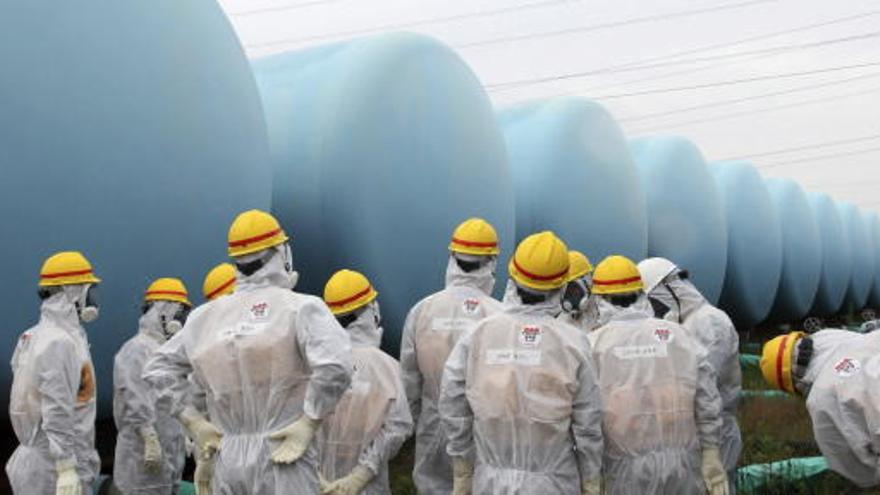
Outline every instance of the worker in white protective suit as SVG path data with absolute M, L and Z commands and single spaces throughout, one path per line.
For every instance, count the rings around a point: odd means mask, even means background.
M 762 373 L 768 383 L 786 392 L 806 397 L 806 406 L 812 421 L 814 437 L 830 468 L 861 487 L 880 486 L 880 368 L 880 332 L 861 334 L 844 330 L 827 329 L 808 335 L 801 332 L 794 332 L 776 337 L 764 344 L 760 364 Z
M 87 337 L 82 325 L 98 318 L 98 309 L 94 289 L 100 281 L 94 274 L 91 265 L 80 252 L 62 252 L 47 258 L 40 271 L 39 294 L 42 302 L 39 322 L 20 336 L 12 358 L 13 379 L 9 409 L 9 418 L 19 443 L 6 465 L 6 471 L 13 493 L 20 495 L 76 495 L 91 493 L 91 486 L 100 469 L 100 461 L 95 445 L 96 385 Z
M 741 384 L 741 369 L 739 361 L 739 337 L 735 327 L 726 313 L 709 303 L 688 279 L 688 273 L 665 258 L 649 258 L 639 263 L 638 268 L 643 280 L 647 294 L 657 317 L 678 323 L 691 332 L 708 353 L 708 357 L 716 374 L 716 384 L 722 400 L 722 424 L 719 443 L 721 455 L 731 486 L 731 492 L 735 492 L 736 469 L 739 456 L 742 449 L 742 440 L 736 416 Z
M 124 344 L 114 358 L 114 391 L 113 412 L 118 433 L 114 460 L 113 483 L 124 495 L 177 493 L 182 477 L 186 454 L 183 427 L 173 413 L 175 399 L 168 393 L 160 394 L 146 383 L 142 376 L 144 366 L 154 351 L 182 328 L 191 306 L 185 286 L 178 278 L 160 278 L 151 283 L 145 292 L 138 333 Z
M 351 350 L 348 337 L 321 299 L 291 291 L 298 277 L 293 269 L 288 238 L 274 217 L 255 209 L 238 215 L 229 230 L 229 254 L 233 257 L 238 275 L 235 292 L 194 309 L 182 331 L 158 349 L 143 371 L 145 379 L 157 390 L 171 388 L 182 396 L 188 386 L 188 377 L 205 388 L 209 420 L 189 404 L 178 416 L 196 445 L 202 468 L 195 482 L 209 492 L 226 495 L 241 494 L 259 495 L 319 492 L 314 438 L 323 418 L 331 412 L 349 385 L 351 374 Z
M 450 254 L 447 267 L 445 289 L 423 299 L 412 308 L 405 321 L 401 345 L 400 364 L 412 416 L 416 424 L 415 461 L 413 479 L 418 492 L 423 495 L 447 495 L 452 491 L 453 474 L 451 462 L 446 452 L 446 440 L 437 407 L 444 365 L 456 342 L 480 320 L 501 311 L 501 303 L 491 297 L 496 280 L 495 272 L 499 250 L 497 234 L 492 226 L 482 219 L 472 218 L 459 225 L 454 231 L 449 247 Z
M 394 456 L 411 433 L 413 425 L 398 362 L 393 358 L 379 349 L 383 332 L 376 290 L 363 274 L 349 270 L 340 270 L 330 278 L 324 289 L 324 300 L 341 325 L 348 331 L 352 344 L 352 358 L 354 366 L 352 385 L 323 423 L 318 435 L 319 472 L 325 481 L 321 493 L 327 495 L 378 495 L 391 493 L 388 475 L 388 460 Z
M 595 298 L 591 296 L 592 286 L 592 277 L 593 267 L 588 258 L 579 251 L 569 250 L 569 271 L 566 285 L 562 300 L 562 312 L 558 315 L 560 320 L 588 333 L 598 328 L 598 313 Z
M 676 323 L 655 318 L 645 293 L 643 282 L 635 263 L 622 256 L 610 256 L 597 266 L 593 278 L 593 294 L 598 295 L 599 315 L 604 325 L 591 334 L 592 348 L 602 394 L 604 419 L 606 492 L 610 494 L 638 494 L 649 493 L 726 495 L 729 491 L 728 479 L 719 450 L 719 434 L 721 427 L 721 399 L 716 384 L 715 373 L 706 351 L 691 332 Z
M 485 319 L 459 340 L 448 360 L 444 372 L 439 407 L 448 439 L 447 451 L 453 460 L 454 479 L 453 494 L 547 494 L 598 495 L 601 490 L 602 450 L 601 401 L 585 333 L 557 320 L 569 264 L 566 245 L 550 231 L 529 236 L 521 242 L 508 266 L 514 293 L 506 310 Z

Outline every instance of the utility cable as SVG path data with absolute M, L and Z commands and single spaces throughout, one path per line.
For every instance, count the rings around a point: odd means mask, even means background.
M 880 134 L 875 134 L 854 138 L 841 139 L 813 144 L 779 149 L 769 151 L 754 153 L 726 158 L 719 161 L 723 161 L 749 159 L 760 157 L 791 153 L 800 151 L 824 148 L 865 141 L 880 139 Z
M 776 1 L 778 0 L 748 0 L 748 1 L 729 4 L 717 5 L 712 7 L 682 11 L 670 13 L 639 17 L 617 21 L 546 32 L 501 37 L 455 45 L 454 48 L 465 49 L 502 43 L 515 42 L 543 38 L 622 27 L 637 24 L 667 20 L 747 7 Z
M 489 92 L 495 92 L 550 82 L 587 77 L 595 75 L 613 73 L 647 70 L 682 64 L 707 62 L 725 59 L 767 54 L 773 55 L 784 52 L 824 47 L 836 44 L 865 40 L 880 36 L 880 30 L 867 33 L 844 37 L 805 43 L 779 46 L 739 52 L 676 60 L 626 67 L 609 67 L 585 71 L 581 71 L 563 74 L 485 85 Z
M 834 86 L 860 80 L 872 78 L 880 76 L 880 72 L 874 72 L 853 77 L 781 90 L 746 96 L 738 98 L 720 100 L 703 104 L 677 108 L 670 110 L 640 115 L 632 117 L 627 117 L 617 118 L 618 122 L 635 122 L 657 118 L 671 116 L 693 111 L 706 109 L 741 103 L 753 100 L 796 93 L 821 88 Z
M 572 2 L 572 0 L 542 0 L 539 1 L 500 8 L 452 15 L 384 25 L 374 27 L 301 37 L 289 38 L 268 42 L 244 45 L 248 48 L 263 48 L 271 46 L 294 44 L 299 44 L 307 42 L 348 37 L 384 31 L 393 31 L 420 26 L 446 23 L 500 15 L 529 10 L 550 7 Z
M 793 108 L 858 96 L 880 91 L 880 88 L 873 88 L 868 90 L 802 101 L 789 104 L 761 108 L 749 111 L 736 112 L 723 115 L 680 122 L 658 125 L 642 129 L 630 130 L 630 132 L 654 132 L 671 128 L 680 127 L 695 124 L 713 122 L 774 111 Z
M 880 152 L 880 147 L 866 149 L 849 152 L 823 155 L 819 156 L 805 158 L 760 165 L 756 168 L 763 169 L 772 168 L 789 165 L 816 161 L 829 160 L 850 156 L 854 156 Z M 832 165 L 839 166 L 839 162 L 834 162 Z

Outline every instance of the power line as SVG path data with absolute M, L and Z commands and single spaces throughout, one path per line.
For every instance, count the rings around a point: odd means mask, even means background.
M 229 16 L 238 17 L 244 17 L 266 13 L 273 12 L 287 11 L 333 3 L 337 3 L 341 0 L 314 0 L 316 1 L 303 2 L 290 5 L 268 7 L 250 10 L 247 11 L 233 12 L 228 13 Z
M 831 154 L 799 159 L 780 162 L 756 166 L 760 169 L 775 168 L 775 167 L 809 162 L 827 160 L 850 156 L 854 156 L 873 153 L 880 152 L 880 147 L 866 149 L 843 153 Z M 839 163 L 835 163 L 835 165 L 839 165 Z
M 501 83 L 490 84 L 485 86 L 490 92 L 497 92 L 549 82 L 579 78 L 602 74 L 624 72 L 647 70 L 689 63 L 696 63 L 763 54 L 773 54 L 796 50 L 825 47 L 830 45 L 864 40 L 880 36 L 880 30 L 867 33 L 845 37 L 791 45 L 787 45 L 740 52 L 677 60 L 626 67 L 608 67 L 599 69 L 526 79 Z
M 745 116 L 804 106 L 868 94 L 875 92 L 880 91 L 880 88 L 873 88 L 868 90 L 809 100 L 783 105 L 762 108 L 749 111 L 737 112 L 709 118 L 704 118 L 674 123 L 659 125 L 642 129 L 634 130 L 630 132 L 650 132 L 689 125 L 703 123 L 712 122 Z
M 478 11 L 447 16 L 416 20 L 407 22 L 390 24 L 374 27 L 324 34 L 293 38 L 287 38 L 279 40 L 245 45 L 246 48 L 263 48 L 272 46 L 303 43 L 313 41 L 347 37 L 383 31 L 389 31 L 426 25 L 439 24 L 474 18 L 488 17 L 534 9 L 549 7 L 572 2 L 572 0 L 544 0 L 540 1 L 495 9 Z
M 880 62 L 868 62 L 866 63 L 856 64 L 793 72 L 772 74 L 745 78 L 711 82 L 684 86 L 651 89 L 631 92 L 597 96 L 592 96 L 592 98 L 602 100 L 615 99 L 664 93 L 686 91 L 747 83 L 796 77 L 847 70 L 857 68 L 870 67 L 880 65 Z
M 859 80 L 867 79 L 880 76 L 880 71 L 848 78 L 787 89 L 752 95 L 744 97 L 722 100 L 665 111 L 646 114 L 633 117 L 625 117 L 617 119 L 620 122 L 634 122 L 648 120 L 654 118 L 676 115 L 687 112 L 735 104 L 765 98 L 790 94 L 824 87 L 835 86 Z
M 495 44 L 528 40 L 538 38 L 552 37 L 589 31 L 594 31 L 620 27 L 636 24 L 666 20 L 746 7 L 758 4 L 773 2 L 778 0 L 748 0 L 748 1 L 722 5 L 706 8 L 675 12 L 674 13 L 654 15 L 579 27 L 546 32 L 502 37 L 456 45 L 453 48 L 464 49 Z
M 854 138 L 842 139 L 830 141 L 809 145 L 785 148 L 743 155 L 723 159 L 720 161 L 748 159 L 781 154 L 785 154 L 793 152 L 830 147 L 858 142 L 873 140 L 880 138 L 880 134 L 875 134 Z
M 803 25 L 772 32 L 731 41 L 701 46 L 668 54 L 610 66 L 608 68 L 617 69 L 643 65 L 651 62 L 665 60 L 698 53 L 702 53 L 782 36 L 862 19 L 880 14 L 880 10 L 877 10 L 836 18 L 821 22 Z M 673 72 L 662 75 L 655 75 L 622 82 L 618 81 L 590 86 L 589 90 L 594 90 L 633 84 L 649 81 L 653 82 L 675 76 L 698 72 L 718 65 L 713 64 L 707 67 L 693 68 Z

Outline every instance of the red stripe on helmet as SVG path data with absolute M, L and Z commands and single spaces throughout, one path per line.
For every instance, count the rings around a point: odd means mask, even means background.
M 92 269 L 86 269 L 84 270 L 80 270 L 74 271 L 43 274 L 39 275 L 41 279 L 51 279 L 72 276 L 76 276 L 83 275 L 92 274 Z
M 229 247 L 238 247 L 245 246 L 252 243 L 268 239 L 282 232 L 280 228 L 257 236 L 235 241 L 229 241 Z
M 234 277 L 227 281 L 222 284 L 217 288 L 206 295 L 206 298 L 210 300 L 214 298 L 217 295 L 222 292 L 236 282 L 236 278 Z
M 593 282 L 594 285 L 621 285 L 636 282 L 641 280 L 641 276 L 635 276 L 630 278 L 613 280 L 602 280 L 594 279 Z
M 559 273 L 546 276 L 543 276 L 531 273 L 525 270 L 517 263 L 516 258 L 513 261 L 515 267 L 521 274 L 530 279 L 537 281 L 547 281 L 556 279 L 565 276 L 569 270 L 567 268 L 563 271 Z
M 457 238 L 453 237 L 451 241 L 452 243 L 467 247 L 490 248 L 494 248 L 498 246 L 497 242 L 479 242 L 462 240 Z
M 355 301 L 360 298 L 365 296 L 371 292 L 373 286 L 368 286 L 367 288 L 360 292 L 348 298 L 341 300 L 337 301 L 327 302 L 327 306 L 335 307 L 344 306 L 350 303 Z
M 148 291 L 144 294 L 147 296 L 156 295 L 163 295 L 180 296 L 185 298 L 189 295 L 185 292 L 179 291 L 165 290 L 156 290 L 152 291 Z
M 779 351 L 777 352 L 776 367 L 777 382 L 778 382 L 780 387 L 783 391 L 790 392 L 790 391 L 786 389 L 785 383 L 783 379 L 783 367 L 784 361 L 785 345 L 790 335 L 786 335 L 781 339 L 779 347 Z

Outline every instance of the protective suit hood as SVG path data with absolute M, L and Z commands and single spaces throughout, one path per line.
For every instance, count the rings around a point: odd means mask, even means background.
M 163 316 L 166 321 L 171 319 L 177 314 L 179 307 L 179 303 L 168 301 L 154 301 L 146 312 L 139 319 L 139 333 L 140 333 L 160 343 L 163 343 L 172 336 L 166 335 L 163 329 Z
M 629 320 L 649 318 L 653 317 L 653 311 L 646 295 L 642 292 L 633 304 L 627 307 L 616 306 L 603 296 L 595 296 L 598 313 L 598 326 L 604 325 L 612 321 L 621 320 Z
M 379 307 L 377 303 L 373 300 L 361 313 L 356 320 L 349 324 L 346 328 L 350 338 L 351 343 L 353 347 L 380 347 L 383 333 L 383 329 L 381 326 L 381 317 Z
M 503 301 L 506 313 L 534 316 L 543 316 L 554 318 L 558 316 L 562 311 L 561 303 L 563 294 L 564 287 L 560 288 L 548 293 L 544 301 L 534 304 L 525 304 L 522 300 L 518 292 L 516 283 L 509 279 L 506 286 Z
M 707 302 L 700 292 L 691 282 L 674 277 L 670 280 L 665 280 L 655 286 L 649 294 L 649 298 L 660 302 L 664 305 L 669 308 L 668 312 L 661 317 L 664 319 L 681 323 L 698 309 Z
M 71 332 L 75 335 L 82 336 L 84 333 L 76 308 L 75 303 L 77 296 L 65 286 L 64 288 L 43 301 L 41 305 L 41 321 L 45 321 Z
M 471 272 L 465 272 L 457 263 L 454 256 L 450 255 L 448 262 L 445 280 L 446 287 L 459 286 L 475 288 L 490 296 L 496 283 L 495 273 L 497 264 L 497 258 L 493 258 L 490 262 L 486 263 L 478 269 Z
M 284 256 L 280 248 L 277 246 L 270 249 L 275 251 L 262 267 L 250 275 L 245 275 L 236 268 L 236 291 L 250 291 L 267 287 L 278 287 L 292 290 L 295 285 L 296 272 L 289 272 L 285 267 L 285 263 Z M 248 263 L 266 256 L 265 250 L 251 255 L 243 256 L 235 261 L 237 262 Z M 291 275 L 294 275 L 293 280 Z

